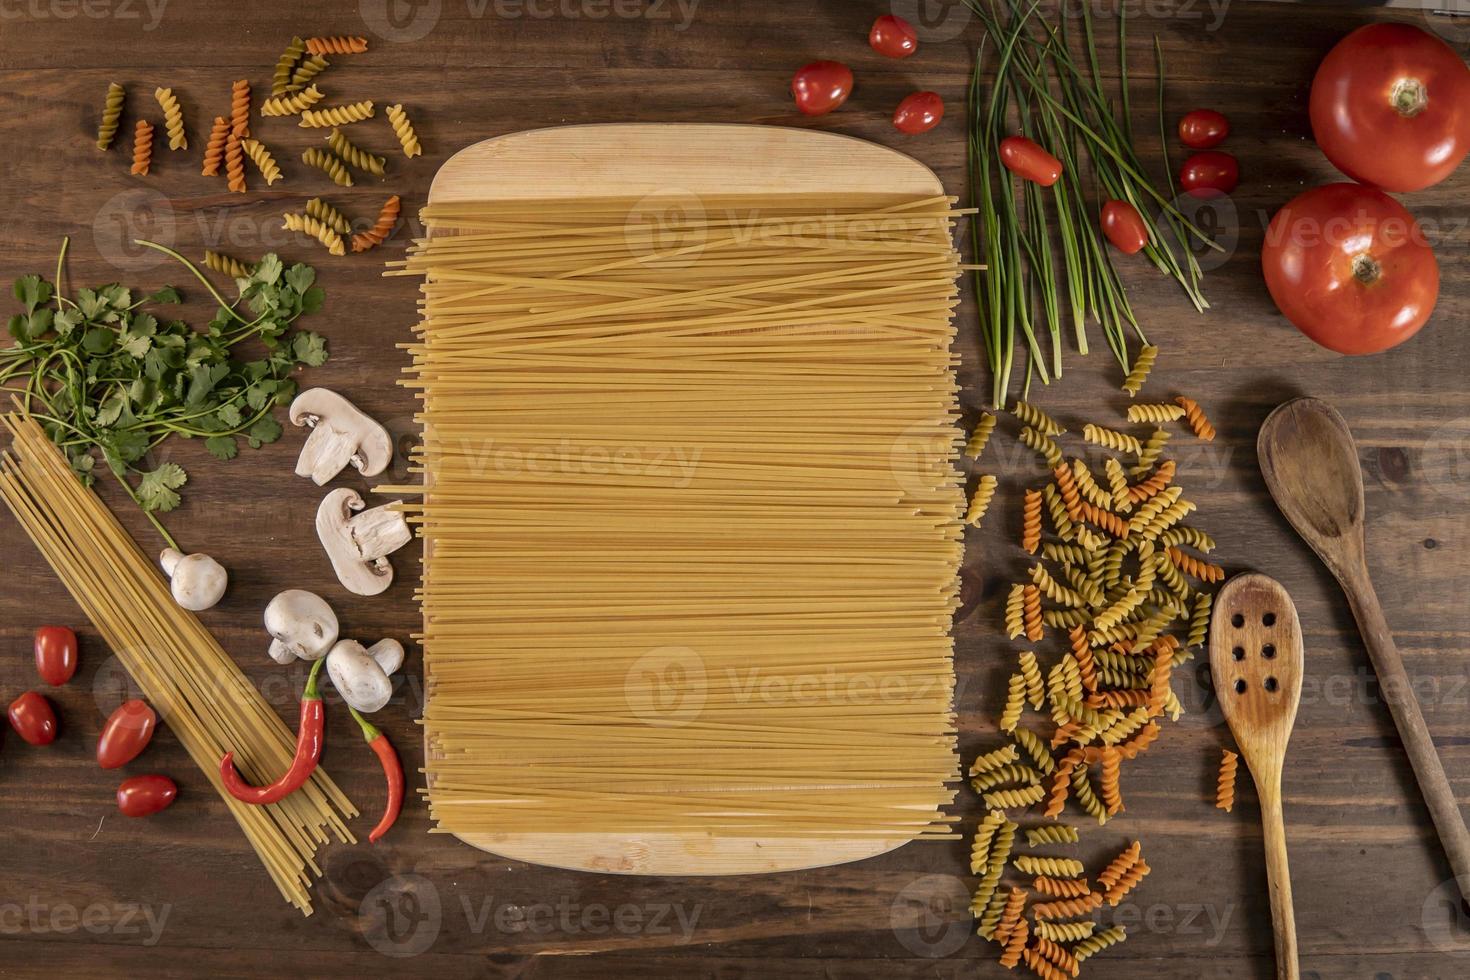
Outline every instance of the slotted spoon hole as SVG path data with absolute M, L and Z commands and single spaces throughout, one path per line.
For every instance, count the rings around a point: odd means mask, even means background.
M 1267 612 L 1262 617 L 1262 625 L 1268 628 L 1274 626 L 1276 619 L 1276 615 L 1271 612 Z
M 1234 689 L 1237 694 L 1244 694 L 1247 689 L 1247 683 L 1243 678 L 1235 680 Z
M 1231 624 L 1236 628 L 1242 628 L 1245 624 L 1245 617 L 1240 613 L 1236 613 L 1231 618 Z
M 1277 652 L 1275 644 L 1263 644 L 1261 651 L 1262 656 L 1266 659 L 1274 659 Z
M 1242 661 L 1245 659 L 1246 653 L 1244 648 L 1240 646 L 1237 646 L 1232 649 L 1232 658 L 1237 661 Z
M 1264 682 L 1264 687 L 1267 692 L 1274 693 L 1278 690 L 1279 686 L 1277 679 L 1273 676 L 1268 676 Z

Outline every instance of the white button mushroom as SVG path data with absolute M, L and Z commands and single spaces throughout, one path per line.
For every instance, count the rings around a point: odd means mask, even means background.
M 386 590 L 393 580 L 393 569 L 386 556 L 407 544 L 413 535 L 402 513 L 393 509 L 391 504 L 367 510 L 361 496 L 351 489 L 342 488 L 329 493 L 319 506 L 316 521 L 318 535 L 343 586 L 357 595 L 374 596 Z
M 316 594 L 302 590 L 286 590 L 276 596 L 267 607 L 264 615 L 265 627 L 273 638 L 269 651 L 271 658 L 284 666 L 295 660 L 316 661 L 326 656 L 340 634 L 336 615 L 328 603 Z
M 312 430 L 301 451 L 295 471 L 298 476 L 309 477 L 318 485 L 324 485 L 350 463 L 365 476 L 374 476 L 384 471 L 393 458 L 392 441 L 386 429 L 347 400 L 329 389 L 313 388 L 299 394 L 290 407 L 289 418 L 294 426 L 308 425 Z
M 182 608 L 192 611 L 202 611 L 211 608 L 219 602 L 227 589 L 228 576 L 224 568 L 212 558 L 203 554 L 186 555 L 174 549 L 164 549 L 160 557 L 160 565 L 165 573 L 171 580 L 171 590 L 176 603 Z
M 392 694 L 392 683 L 389 676 L 401 667 L 405 656 L 404 649 L 398 641 L 385 638 L 367 649 L 355 640 L 342 640 L 335 644 L 326 659 L 326 667 L 333 684 L 348 704 L 363 714 L 375 713 L 387 704 Z

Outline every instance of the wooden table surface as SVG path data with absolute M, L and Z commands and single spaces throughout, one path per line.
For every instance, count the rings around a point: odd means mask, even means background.
M 439 164 L 467 142 L 528 128 L 599 121 L 727 121 L 824 128 L 897 146 L 933 166 L 953 193 L 964 194 L 963 90 L 979 28 L 959 5 L 933 8 L 919 56 L 899 63 L 874 56 L 863 37 L 880 3 L 629 0 L 451 0 L 222 4 L 156 0 L 2 0 L 0 21 L 0 232 L 6 277 L 52 270 L 62 235 L 71 235 L 71 281 L 195 285 L 126 242 L 146 235 L 196 255 L 206 246 L 249 259 L 270 248 L 317 265 L 328 303 L 310 325 L 331 339 L 332 360 L 306 380 L 338 389 L 407 438 L 413 402 L 394 382 L 415 308 L 411 282 L 379 279 L 380 260 L 402 256 L 403 232 L 374 256 L 335 258 L 278 230 L 280 212 L 333 189 L 297 159 L 318 136 L 266 119 L 256 129 L 282 160 L 286 180 L 241 196 L 197 175 L 199 146 L 238 76 L 262 89 L 291 34 L 367 34 L 371 53 L 340 60 L 323 81 L 333 95 L 407 105 L 427 151 L 411 163 L 391 152 L 392 179 L 329 195 L 359 217 L 371 215 L 389 190 L 417 209 Z M 1343 359 L 1305 341 L 1270 305 L 1257 268 L 1264 221 L 1300 188 L 1335 177 L 1310 140 L 1305 97 L 1315 64 L 1338 37 L 1367 20 L 1391 16 L 1437 27 L 1465 54 L 1470 34 L 1421 15 L 1272 3 L 1130 2 L 1141 151 L 1157 160 L 1149 37 L 1158 34 L 1170 65 L 1168 116 L 1205 104 L 1229 113 L 1245 179 L 1222 223 L 1232 249 L 1205 282 L 1214 309 L 1196 316 L 1171 284 L 1136 262 L 1126 274 L 1149 336 L 1164 349 L 1154 384 L 1199 398 L 1221 431 L 1207 450 L 1181 441 L 1182 474 L 1228 569 L 1267 571 L 1293 591 L 1307 638 L 1307 679 L 1284 782 L 1304 976 L 1413 978 L 1470 976 L 1470 932 L 1344 600 L 1272 506 L 1255 464 L 1254 433 L 1270 408 L 1296 393 L 1328 397 L 1345 413 L 1362 447 L 1372 569 L 1454 787 L 1470 794 L 1470 634 L 1463 595 L 1470 582 L 1470 394 L 1464 381 L 1470 170 L 1406 200 L 1433 235 L 1445 283 L 1435 320 L 1415 341 L 1373 359 Z M 32 629 L 50 621 L 82 626 L 84 665 L 71 685 L 54 692 L 64 736 L 44 751 L 9 737 L 0 751 L 0 976 L 370 975 L 632 977 L 948 977 L 1001 975 L 965 914 L 968 842 L 916 844 L 860 864 L 771 877 L 652 879 L 559 872 L 495 859 L 438 835 L 413 800 L 385 842 L 325 848 L 315 916 L 304 918 L 281 901 L 247 843 L 168 730 L 129 771 L 167 771 L 181 785 L 180 803 L 153 820 L 127 821 L 110 804 L 116 780 L 91 761 L 97 731 L 122 682 L 121 671 L 37 553 L 9 518 L 0 521 L 0 694 L 7 700 L 36 683 L 29 652 Z M 1138 837 L 1155 871 L 1119 914 L 1133 938 L 1088 964 L 1088 976 L 1117 977 L 1270 977 L 1271 946 L 1257 805 L 1248 785 L 1232 815 L 1210 808 L 1214 760 L 1227 734 L 1200 663 L 1175 684 L 1190 713 L 1127 772 L 1127 814 L 1088 834 L 1081 852 L 1094 861 Z M 185 547 L 218 555 L 234 574 L 230 596 L 203 618 L 293 725 L 301 676 L 267 660 L 259 610 L 279 587 L 316 587 L 336 603 L 348 634 L 370 641 L 415 630 L 412 549 L 394 559 L 404 579 L 380 600 L 353 599 L 338 588 L 309 528 L 321 492 L 290 474 L 302 434 L 291 430 L 280 443 L 220 465 L 193 442 L 168 449 L 192 473 L 186 503 L 168 522 Z M 1001 453 L 1000 518 L 970 535 L 956 635 L 962 753 L 994 745 L 999 688 L 1014 652 L 997 623 L 1006 583 L 1025 570 L 1015 541 L 1020 488 L 1040 475 L 1027 456 Z M 125 144 L 155 85 L 171 85 L 184 101 L 193 152 L 157 151 L 153 177 L 129 178 Z M 794 113 L 786 89 L 794 67 L 820 56 L 846 60 L 858 71 L 858 92 L 838 114 L 810 121 Z M 1069 358 L 1064 382 L 1034 400 L 1074 421 L 1119 404 L 1116 364 L 1097 353 Z M 336 705 L 325 764 L 368 815 L 382 805 L 380 774 Z M 413 770 L 418 767 L 419 661 L 415 650 L 397 697 L 378 717 Z M 917 87 L 942 92 L 952 112 L 934 133 L 904 139 L 887 122 L 895 101 Z M 988 392 L 972 306 L 958 317 L 967 417 Z M 131 101 L 117 148 L 105 155 L 90 145 L 108 81 L 126 83 Z M 136 512 L 117 508 L 147 548 L 159 544 Z M 968 824 L 980 810 L 968 788 L 959 797 Z M 394 148 L 382 126 L 368 140 L 380 152 Z M 191 323 L 208 319 L 206 304 L 190 303 Z

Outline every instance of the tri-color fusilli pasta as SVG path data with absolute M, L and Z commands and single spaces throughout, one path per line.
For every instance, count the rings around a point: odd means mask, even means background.
M 169 150 L 187 149 L 187 137 L 181 107 L 176 96 L 170 88 L 158 87 L 154 91 L 155 98 L 164 115 L 164 124 L 168 139 Z
M 339 186 L 349 187 L 354 185 L 353 178 L 342 161 L 329 152 L 317 147 L 311 147 L 304 151 L 301 158 L 303 162 L 324 172 Z
M 287 230 L 303 233 L 318 240 L 333 255 L 340 256 L 345 254 L 345 245 L 340 235 L 318 220 L 308 215 L 289 212 L 284 215 L 283 227 Z
M 99 150 L 105 151 L 109 149 L 116 136 L 125 102 L 126 92 L 124 86 L 112 81 L 109 85 L 98 127 L 96 145 Z
M 370 119 L 375 115 L 375 106 L 371 100 L 362 100 L 357 102 L 321 108 L 304 109 L 298 124 L 300 128 L 316 128 L 339 127 Z
M 406 157 L 411 158 L 422 154 L 422 149 L 416 132 L 401 103 L 386 107 L 385 111 L 389 121 Z

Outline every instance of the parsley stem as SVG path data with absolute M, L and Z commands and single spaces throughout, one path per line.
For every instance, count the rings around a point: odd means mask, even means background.
M 133 242 L 139 245 L 157 250 L 172 257 L 184 265 L 206 288 L 216 300 L 219 306 L 242 324 L 251 325 L 236 312 L 233 308 L 219 293 L 208 279 L 198 269 L 192 262 L 176 251 L 160 244 L 146 240 L 138 239 Z

